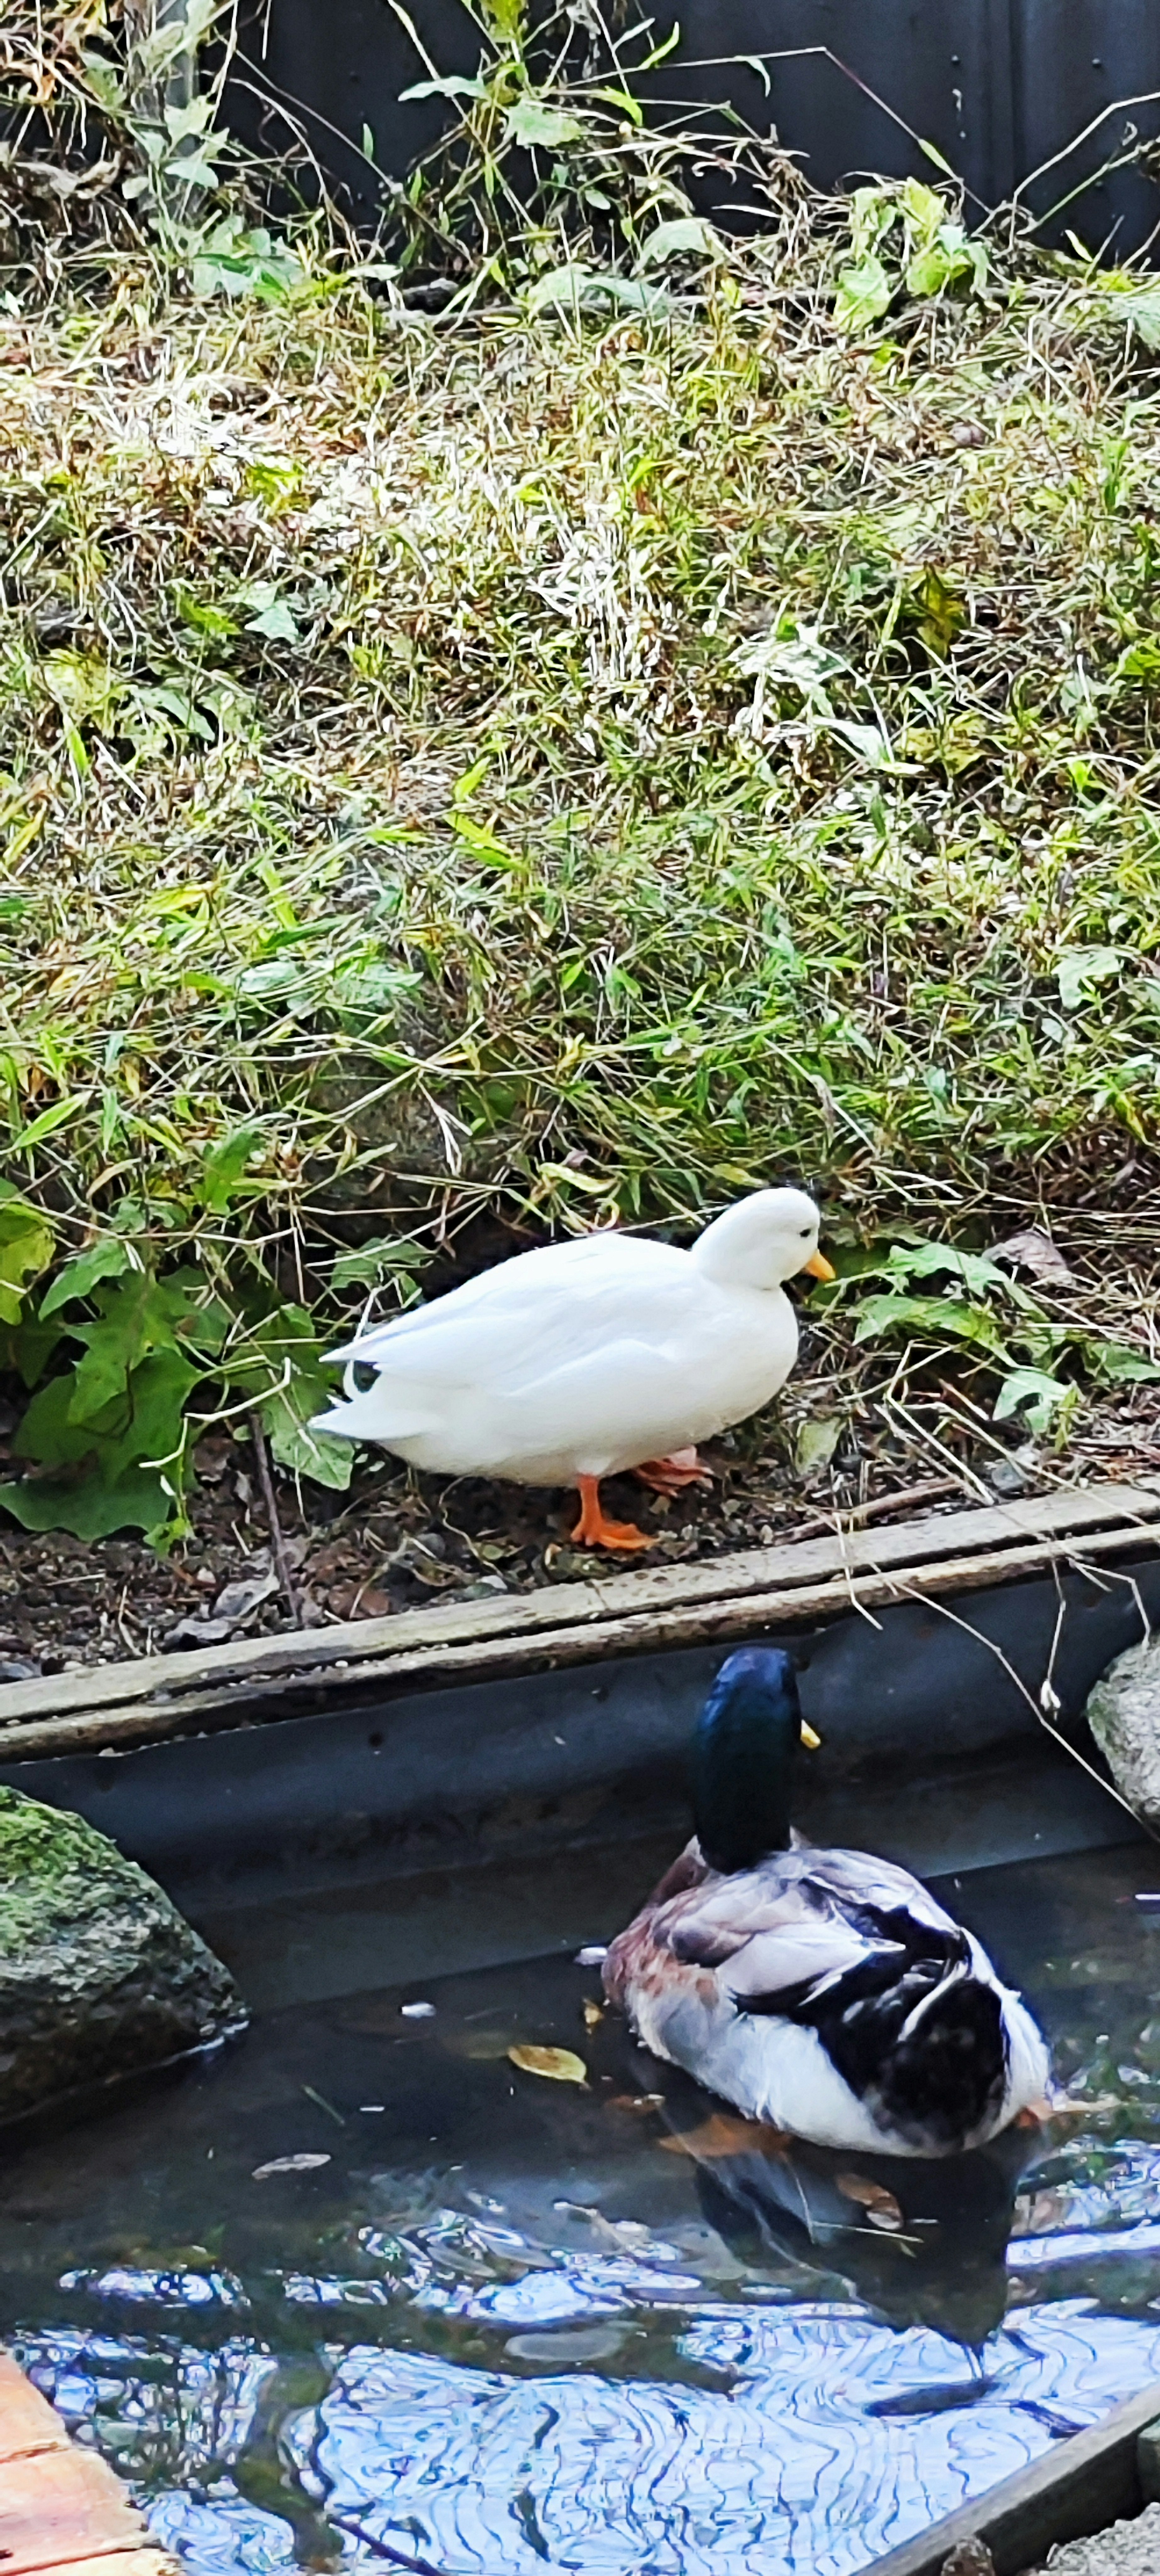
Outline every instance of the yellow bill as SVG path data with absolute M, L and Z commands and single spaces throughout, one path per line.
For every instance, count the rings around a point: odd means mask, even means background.
M 800 1729 L 802 1745 L 812 1752 L 821 1748 L 822 1739 L 803 1718 Z
M 802 1266 L 804 1273 L 825 1282 L 833 1282 L 837 1275 L 833 1267 L 819 1250 L 816 1250 Z

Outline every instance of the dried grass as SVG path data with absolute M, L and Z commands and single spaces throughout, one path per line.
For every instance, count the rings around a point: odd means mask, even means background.
M 0 688 L 3 1171 L 50 1210 L 64 1251 L 111 1227 L 166 1251 L 189 1242 L 226 1290 L 256 1264 L 325 1316 L 362 1303 L 350 1247 L 401 1236 L 408 1282 L 424 1253 L 522 1240 L 607 1219 L 684 1225 L 756 1183 L 792 1175 L 821 1191 L 831 1238 L 852 1248 L 898 1225 L 986 1240 L 1033 1215 L 1092 1256 L 1085 1325 L 1135 1331 L 1154 1291 L 1160 1019 L 1160 815 L 1155 622 L 1160 395 L 1116 288 L 1078 262 L 993 253 L 987 292 L 911 300 L 856 334 L 842 327 L 833 285 L 850 248 L 844 213 L 785 181 L 765 234 L 647 313 L 425 319 L 324 261 L 295 295 L 235 306 L 162 291 L 147 262 L 120 256 L 101 304 L 68 294 L 0 325 L 5 603 Z M 1134 1390 L 1139 1425 L 1116 1455 L 1147 1456 L 1155 1398 Z M 1121 1320 L 1103 1255 L 1137 1260 Z M 224 1198 L 213 1177 L 236 1147 L 244 1160 Z

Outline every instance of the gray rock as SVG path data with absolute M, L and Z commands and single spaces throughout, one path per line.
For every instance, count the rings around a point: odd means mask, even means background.
M 1052 2547 L 1046 2563 L 1053 2576 L 1155 2576 L 1160 2563 L 1160 2505 L 1152 2504 L 1136 2519 L 1119 2521 L 1098 2534 Z
M 13 2119 L 65 2093 L 148 2068 L 212 2043 L 244 2024 L 246 2010 L 230 1975 L 149 1877 L 88 1823 L 0 1785 L 0 2122 Z
M 1153 1638 L 1119 1655 L 1091 1691 L 1085 1712 L 1093 1737 L 1107 1758 L 1114 1779 L 1123 1796 L 1146 1821 L 1160 1827 L 1160 1638 Z

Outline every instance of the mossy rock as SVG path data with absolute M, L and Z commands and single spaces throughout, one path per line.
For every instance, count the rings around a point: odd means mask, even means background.
M 1149 1825 L 1160 1828 L 1160 1638 L 1152 1637 L 1119 1655 L 1092 1689 L 1084 1711 L 1093 1736 L 1106 1757 L 1117 1786 L 1133 1808 Z
M 244 2023 L 245 2009 L 230 1975 L 147 1874 L 85 1820 L 0 1786 L 0 2122 L 16 2118 L 64 2094 L 137 2072 L 213 2043 Z

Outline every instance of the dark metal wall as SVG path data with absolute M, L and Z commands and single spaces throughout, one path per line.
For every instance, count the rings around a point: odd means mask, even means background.
M 994 206 L 1117 102 L 1160 90 L 1160 0 L 871 0 L 673 0 L 671 11 L 654 13 L 657 32 L 679 17 L 682 42 L 654 81 L 658 97 L 700 102 L 729 100 L 759 131 L 775 130 L 823 187 L 860 172 L 932 174 L 929 162 L 847 72 L 854 73 L 918 135 L 931 141 L 985 206 Z M 374 220 L 382 192 L 357 147 L 368 128 L 379 169 L 400 175 L 438 133 L 439 102 L 400 104 L 398 93 L 425 72 L 389 0 L 269 0 L 248 41 L 251 86 L 235 92 L 235 114 L 255 137 L 260 119 L 256 91 L 269 99 L 265 130 L 277 139 L 279 98 L 303 116 L 317 157 L 363 223 Z M 1094 249 L 1112 237 L 1116 249 L 1140 246 L 1160 218 L 1160 187 L 1136 169 L 1090 184 L 1099 166 L 1122 149 L 1129 125 L 1150 137 L 1160 133 L 1160 99 L 1109 115 L 1088 142 L 1030 190 L 1037 214 L 1082 188 L 1052 229 L 1072 226 Z M 479 39 L 458 0 L 412 0 L 412 15 L 439 70 L 475 70 Z M 751 69 L 705 58 L 829 48 L 770 64 L 771 96 Z

